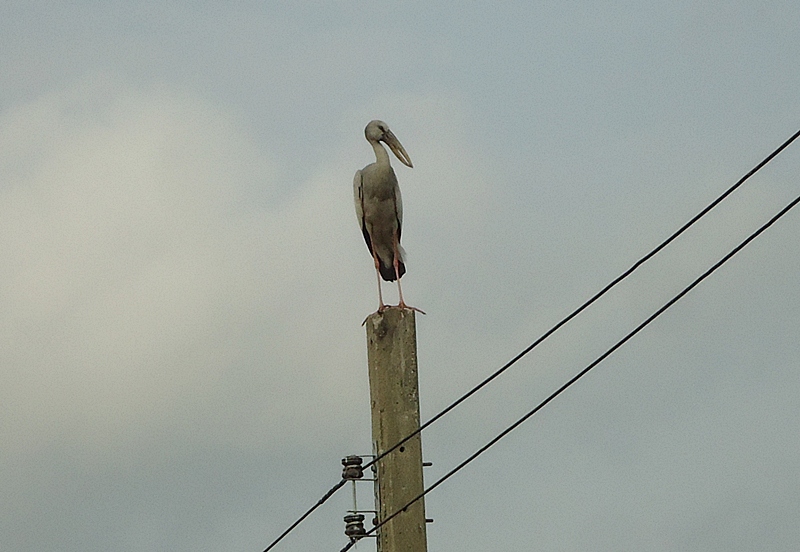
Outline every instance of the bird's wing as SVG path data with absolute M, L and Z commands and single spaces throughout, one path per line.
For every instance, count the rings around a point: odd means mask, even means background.
M 403 215 L 403 210 L 402 199 L 400 189 L 395 178 L 394 191 L 394 196 L 395 208 L 397 224 L 397 232 L 398 242 L 400 241 L 402 225 Z
M 369 251 L 372 253 L 372 248 L 371 239 L 367 230 L 364 218 L 363 201 L 363 188 L 362 171 L 358 170 L 355 174 L 353 183 L 354 195 L 354 202 L 357 219 Z
M 354 202 L 357 218 L 360 226 L 363 226 L 363 203 L 362 176 L 361 170 L 357 170 L 355 174 L 353 182 Z

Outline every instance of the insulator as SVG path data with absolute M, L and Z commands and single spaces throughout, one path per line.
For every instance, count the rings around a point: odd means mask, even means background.
M 342 475 L 342 478 L 348 480 L 361 479 L 363 476 L 363 467 L 362 469 L 363 459 L 359 456 L 351 455 L 341 460 L 344 467 Z
M 365 517 L 363 514 L 349 514 L 343 517 L 346 525 L 345 530 L 345 535 L 355 540 L 361 538 L 367 534 L 363 524 Z

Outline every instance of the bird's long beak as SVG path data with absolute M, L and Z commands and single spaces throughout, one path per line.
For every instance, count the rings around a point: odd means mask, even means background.
M 390 148 L 395 155 L 402 163 L 413 169 L 413 165 L 407 153 L 397 138 L 391 131 L 387 131 L 384 136 L 384 141 Z

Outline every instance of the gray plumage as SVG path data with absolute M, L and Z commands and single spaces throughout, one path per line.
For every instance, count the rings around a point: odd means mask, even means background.
M 401 308 L 411 308 L 404 304 L 399 280 L 406 270 L 403 260 L 404 253 L 400 243 L 403 213 L 401 194 L 396 175 L 390 163 L 388 153 L 380 142 L 384 142 L 403 164 L 413 168 L 410 158 L 401 144 L 384 122 L 374 119 L 365 127 L 365 137 L 374 150 L 376 161 L 356 172 L 354 179 L 354 198 L 356 213 L 361 230 L 379 276 L 378 285 L 380 306 L 379 312 L 386 308 L 382 300 L 380 277 L 389 282 L 397 280 Z

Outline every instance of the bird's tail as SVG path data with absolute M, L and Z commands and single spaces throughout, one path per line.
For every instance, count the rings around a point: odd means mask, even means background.
M 382 259 L 379 258 L 379 271 L 381 276 L 383 280 L 391 282 L 396 280 L 397 276 L 394 269 L 394 266 L 390 264 L 385 264 Z M 398 266 L 398 272 L 400 277 L 402 277 L 406 271 L 403 261 L 399 261 Z

